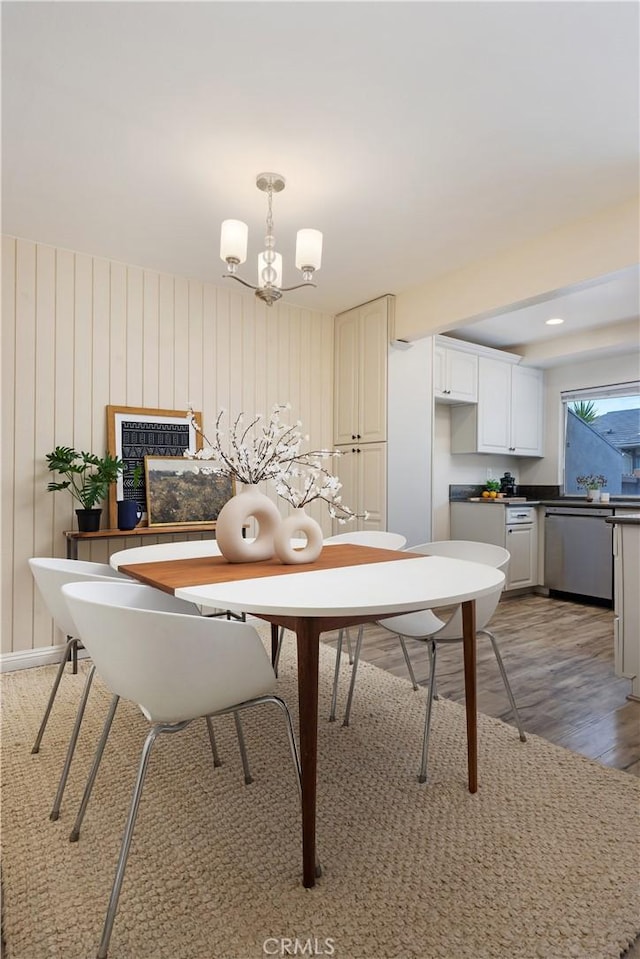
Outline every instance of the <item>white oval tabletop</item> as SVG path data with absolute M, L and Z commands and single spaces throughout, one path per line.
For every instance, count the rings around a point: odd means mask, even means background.
M 176 589 L 175 596 L 199 604 L 207 604 L 239 612 L 291 616 L 316 617 L 351 616 L 408 612 L 440 605 L 456 604 L 491 593 L 504 583 L 504 573 L 483 564 L 437 556 L 421 556 L 409 561 L 380 563 L 280 575 Z

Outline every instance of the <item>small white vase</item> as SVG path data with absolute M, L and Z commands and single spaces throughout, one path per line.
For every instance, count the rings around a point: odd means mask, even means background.
M 323 536 L 321 526 L 305 512 L 304 508 L 297 508 L 283 520 L 275 531 L 274 542 L 276 554 L 281 561 L 286 564 L 300 564 L 314 562 L 321 553 L 323 544 Z M 306 546 L 299 548 L 294 548 L 291 540 L 298 538 L 296 534 L 302 534 L 306 539 Z
M 274 534 L 281 520 L 279 511 L 271 499 L 260 491 L 256 485 L 246 485 L 242 491 L 227 501 L 219 513 L 216 523 L 216 540 L 223 556 L 231 563 L 243 563 L 264 561 L 272 558 L 274 554 Z M 243 537 L 243 526 L 251 516 L 257 521 L 259 528 L 257 537 L 253 540 L 248 540 Z
M 601 497 L 601 489 L 589 489 L 587 492 L 587 497 L 588 501 L 595 502 L 599 502 Z

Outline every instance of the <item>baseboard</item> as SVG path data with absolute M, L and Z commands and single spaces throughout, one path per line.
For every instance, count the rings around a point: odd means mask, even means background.
M 0 673 L 59 663 L 64 651 L 64 645 L 60 645 L 22 651 L 13 652 L 0 655 Z M 78 650 L 78 659 L 86 658 L 88 654 L 86 650 Z

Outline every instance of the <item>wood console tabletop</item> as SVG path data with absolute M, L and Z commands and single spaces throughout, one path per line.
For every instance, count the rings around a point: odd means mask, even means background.
M 73 530 L 63 531 L 66 539 L 66 554 L 68 559 L 78 559 L 78 542 L 116 538 L 124 538 L 134 536 L 156 536 L 199 533 L 215 533 L 217 524 L 213 522 L 208 524 L 199 524 L 187 525 L 183 524 L 167 526 L 138 526 L 131 530 L 109 529 L 103 529 L 90 533 Z

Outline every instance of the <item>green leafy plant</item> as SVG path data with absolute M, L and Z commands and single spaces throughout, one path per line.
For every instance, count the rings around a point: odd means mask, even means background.
M 487 480 L 485 484 L 486 491 L 490 491 L 499 492 L 501 488 L 500 481 L 496 480 Z
M 126 466 L 122 460 L 107 453 L 102 458 L 90 453 L 77 451 L 71 447 L 58 446 L 46 456 L 49 471 L 58 473 L 67 479 L 48 482 L 47 491 L 56 491 L 67 489 L 84 509 L 92 509 L 98 503 L 106 498 L 110 484 L 115 482 Z
M 582 420 L 587 423 L 591 423 L 598 418 L 598 414 L 595 405 L 593 401 L 580 401 L 574 403 L 571 408 L 573 413 Z
M 591 474 L 587 475 L 576 476 L 576 482 L 579 488 L 592 489 L 600 489 L 607 485 L 607 478 L 601 474 Z

